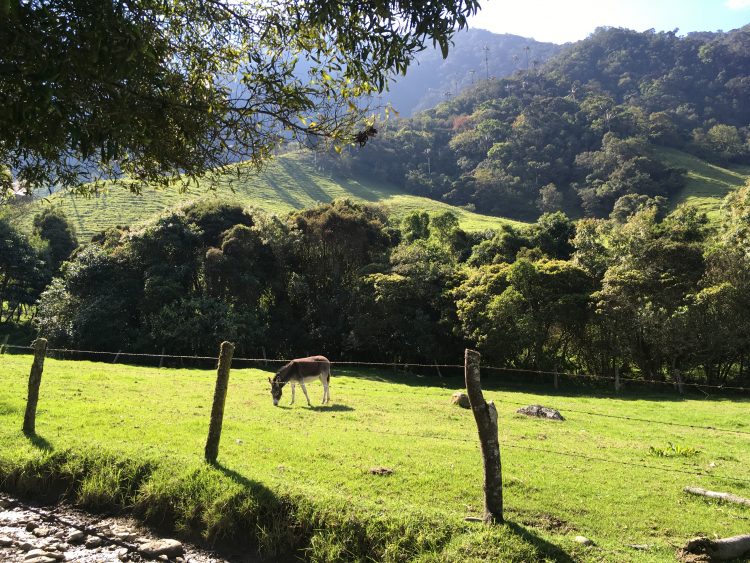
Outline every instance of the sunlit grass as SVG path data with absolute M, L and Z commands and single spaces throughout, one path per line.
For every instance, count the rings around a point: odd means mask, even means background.
M 498 376 L 488 376 L 488 398 L 498 401 L 507 518 L 514 527 L 480 535 L 481 525 L 464 523 L 465 516 L 479 516 L 482 505 L 482 466 L 472 414 L 448 403 L 452 391 L 461 387 L 461 377 L 422 378 L 412 375 L 334 368 L 331 390 L 333 406 L 308 408 L 301 394 L 292 408 L 286 393 L 281 408 L 273 408 L 264 370 L 235 368 L 231 374 L 219 459 L 223 471 L 236 478 L 233 486 L 258 486 L 281 498 L 305 499 L 317 510 L 330 510 L 345 519 L 394 519 L 419 535 L 420 526 L 430 526 L 429 541 L 415 550 L 441 561 L 454 551 L 476 556 L 477 541 L 515 550 L 518 560 L 528 560 L 530 546 L 552 544 L 574 559 L 590 561 L 662 561 L 671 559 L 675 546 L 698 534 L 725 536 L 746 532 L 750 519 L 749 509 L 685 496 L 681 489 L 687 485 L 750 495 L 750 435 L 637 422 L 573 412 L 584 411 L 750 431 L 749 400 L 691 398 L 679 401 L 675 395 L 642 395 L 626 390 L 622 397 L 596 397 L 572 391 L 548 396 L 542 388 L 527 392 L 503 390 Z M 145 489 L 157 498 L 160 483 L 192 482 L 201 467 L 214 381 L 214 369 L 163 369 L 47 359 L 43 380 L 35 446 L 20 433 L 30 356 L 0 356 L 0 464 L 11 465 L 40 456 L 40 443 L 53 451 L 106 452 L 112 459 L 139 460 L 167 468 L 152 475 Z M 118 496 L 113 484 L 123 468 L 108 464 L 83 489 L 93 499 Z M 514 414 L 519 404 L 540 403 L 560 409 L 567 421 L 561 423 L 530 419 Z M 695 455 L 660 457 L 652 452 L 668 449 L 672 443 Z M 712 475 L 698 476 L 638 467 L 642 464 Z M 586 549 L 572 542 L 575 535 L 586 535 L 597 545 Z M 548 450 L 612 460 L 608 462 L 551 454 Z M 323 396 L 320 384 L 308 385 L 315 404 Z M 387 476 L 370 474 L 371 467 L 388 467 L 394 472 Z M 628 544 L 653 546 L 646 552 L 633 550 Z M 728 481 L 721 476 L 740 477 L 747 482 Z
M 272 214 L 284 215 L 292 211 L 310 207 L 344 197 L 366 202 L 382 204 L 391 215 L 397 220 L 414 210 L 423 210 L 434 214 L 450 210 L 457 214 L 462 228 L 469 231 L 497 229 L 503 224 L 526 225 L 520 222 L 479 214 L 426 198 L 407 194 L 396 186 L 368 178 L 355 178 L 329 173 L 316 167 L 311 157 L 304 153 L 290 153 L 272 160 L 261 173 L 250 172 L 239 179 L 230 175 L 212 187 L 205 182 L 185 193 L 180 193 L 175 189 L 145 190 L 143 196 L 134 195 L 117 183 L 108 183 L 99 195 L 86 198 L 61 192 L 25 208 L 21 224 L 29 231 L 33 215 L 45 205 L 61 206 L 78 231 L 80 239 L 84 241 L 103 229 L 117 225 L 130 225 L 138 223 L 184 201 L 203 199 L 238 202 Z
M 722 199 L 732 190 L 745 185 L 750 178 L 750 167 L 744 166 L 721 167 L 684 152 L 673 149 L 661 148 L 657 153 L 668 165 L 687 169 L 687 186 L 674 198 L 672 208 L 684 202 L 695 207 L 706 213 L 711 220 L 718 220 Z

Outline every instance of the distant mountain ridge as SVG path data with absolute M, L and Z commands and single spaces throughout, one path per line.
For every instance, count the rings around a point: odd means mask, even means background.
M 389 91 L 382 95 L 383 103 L 390 102 L 403 118 L 435 106 L 450 96 L 454 96 L 465 88 L 489 76 L 498 78 L 512 75 L 516 71 L 535 67 L 547 61 L 562 49 L 561 45 L 542 42 L 512 34 L 496 34 L 482 29 L 470 29 L 456 34 L 447 59 L 443 59 L 438 49 L 429 49 L 419 54 L 404 76 L 396 77 Z

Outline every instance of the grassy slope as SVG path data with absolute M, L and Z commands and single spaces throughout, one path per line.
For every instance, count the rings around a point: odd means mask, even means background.
M 238 201 L 278 215 L 327 202 L 337 198 L 346 197 L 383 204 L 387 210 L 398 218 L 416 209 L 437 213 L 450 209 L 458 214 L 463 229 L 472 231 L 496 228 L 505 223 L 524 224 L 518 222 L 474 213 L 426 198 L 410 195 L 389 184 L 363 178 L 357 179 L 333 176 L 315 169 L 308 155 L 291 153 L 277 158 L 261 173 L 234 182 L 231 187 L 226 182 L 213 191 L 201 186 L 184 195 L 170 190 L 152 191 L 142 196 L 136 196 L 113 184 L 99 196 L 88 199 L 61 194 L 55 195 L 44 201 L 54 205 L 62 205 L 66 213 L 75 223 L 82 240 L 109 226 L 137 223 L 182 201 L 204 197 Z M 29 228 L 33 209 L 25 216 L 24 225 Z
M 318 560 L 353 560 L 361 555 L 363 540 L 346 540 L 353 529 L 377 545 L 375 560 L 541 560 L 542 554 L 559 561 L 672 561 L 675 547 L 694 535 L 725 536 L 748 532 L 749 508 L 686 497 L 681 488 L 690 484 L 750 497 L 750 449 L 747 435 L 629 421 L 573 412 L 579 410 L 749 431 L 748 400 L 693 399 L 678 401 L 671 395 L 638 395 L 632 390 L 620 398 L 596 398 L 570 392 L 553 396 L 497 389 L 485 393 L 499 406 L 507 525 L 487 531 L 462 519 L 481 513 L 481 461 L 472 414 L 448 404 L 451 388 L 460 388 L 460 378 L 425 379 L 342 368 L 334 369 L 331 390 L 333 406 L 309 409 L 300 402 L 290 409 L 286 393 L 281 408 L 273 408 L 263 370 L 235 369 L 231 376 L 220 456 L 220 472 L 205 474 L 202 456 L 214 382 L 213 370 L 157 369 L 96 363 L 47 360 L 37 423 L 38 438 L 33 445 L 20 433 L 30 356 L 0 356 L 0 477 L 22 461 L 38 459 L 46 448 L 87 453 L 106 451 L 118 459 L 154 460 L 160 467 L 133 496 L 135 507 L 161 502 L 190 514 L 190 496 L 199 496 L 219 512 L 197 511 L 207 527 L 228 525 L 227 511 L 246 515 L 219 485 L 251 492 L 255 496 L 298 499 L 294 512 L 299 520 L 321 519 L 307 531 L 306 556 Z M 625 462 L 716 474 L 702 477 L 542 453 L 521 447 L 571 452 Z M 516 404 L 541 403 L 559 408 L 568 419 L 561 424 L 515 416 Z M 665 448 L 669 442 L 699 449 L 697 457 L 655 457 L 649 447 Z M 108 480 L 99 474 L 87 479 L 78 498 L 90 504 Z M 248 526 L 268 551 L 281 532 Z M 394 469 L 391 476 L 374 476 L 367 470 L 380 465 Z M 572 541 L 579 533 L 597 542 L 587 549 Z M 320 384 L 308 386 L 316 402 L 321 396 Z M 721 475 L 742 476 L 747 484 L 724 480 Z M 635 551 L 626 544 L 650 545 L 649 551 Z
M 681 203 L 686 203 L 697 207 L 708 214 L 709 218 L 713 220 L 717 219 L 722 201 L 729 191 L 744 185 L 750 178 L 750 166 L 734 166 L 730 168 L 724 168 L 707 162 L 687 153 L 673 149 L 659 148 L 658 153 L 668 165 L 688 169 L 686 186 L 673 202 L 673 207 Z

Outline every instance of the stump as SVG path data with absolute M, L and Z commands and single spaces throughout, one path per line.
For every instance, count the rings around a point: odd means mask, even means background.
M 468 395 L 460 391 L 456 391 L 451 398 L 451 404 L 455 404 L 461 407 L 466 409 L 470 409 L 471 407 Z

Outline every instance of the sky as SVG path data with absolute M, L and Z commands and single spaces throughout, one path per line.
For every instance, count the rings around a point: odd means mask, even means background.
M 479 14 L 470 20 L 470 27 L 484 29 L 497 33 L 510 33 L 546 42 L 561 43 L 583 39 L 600 26 L 622 27 L 642 31 L 653 28 L 657 31 L 669 31 L 679 28 L 678 34 L 683 35 L 691 31 L 728 31 L 750 23 L 750 0 L 480 0 L 481 8 Z

